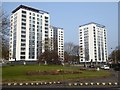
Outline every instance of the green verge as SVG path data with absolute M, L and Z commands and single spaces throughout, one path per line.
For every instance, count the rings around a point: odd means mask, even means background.
M 80 68 L 76 67 L 78 68 L 74 67 L 68 67 L 56 65 L 39 65 L 41 66 L 37 65 L 25 65 L 27 66 L 20 65 L 16 65 L 14 66 L 8 66 L 2 67 L 2 78 L 3 82 L 15 82 L 28 81 L 26 82 L 33 81 L 56 81 L 61 80 L 59 81 L 66 80 L 70 80 L 84 78 L 97 78 L 110 76 L 112 74 L 108 71 L 103 70 L 97 71 L 85 70 L 81 71 L 83 73 L 75 74 L 71 74 L 55 75 L 26 75 L 26 72 L 31 71 L 43 71 L 58 70 L 63 69 L 61 70 L 74 71 L 72 70 L 76 71 L 74 70 L 78 71 L 78 70 L 80 71 Z

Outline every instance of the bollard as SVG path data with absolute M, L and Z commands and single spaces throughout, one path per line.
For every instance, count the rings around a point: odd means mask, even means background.
M 112 85 L 111 81 L 110 83 L 109 81 L 108 85 Z
M 28 85 L 28 83 L 25 83 L 25 85 Z
M 49 84 L 52 84 L 52 82 L 49 82 Z
M 102 83 L 102 85 L 105 85 L 107 83 Z
M 75 86 L 77 86 L 77 83 L 74 83 Z
M 59 80 L 57 83 L 60 84 Z
M 53 83 L 56 84 L 55 80 Z
M 39 85 L 39 83 L 36 83 L 36 85 Z
M 8 86 L 12 85 L 10 84 L 12 83 L 8 83 Z
M 34 83 L 31 83 L 31 85 L 34 85 Z
M 88 85 L 88 83 L 85 83 L 85 85 Z
M 97 83 L 97 85 L 100 85 L 100 83 Z
M 14 86 L 18 84 L 16 83 L 13 84 Z
M 91 83 L 89 84 L 93 85 L 95 84 Z
M 24 83 L 19 83 L 20 86 L 24 85 L 22 84 Z
M 44 82 L 45 86 L 47 83 L 48 82 Z
M 80 83 L 81 87 L 83 84 L 84 83 Z
M 118 85 L 118 83 L 116 82 L 113 84 Z
M 72 86 L 72 84 L 70 83 L 67 85 Z

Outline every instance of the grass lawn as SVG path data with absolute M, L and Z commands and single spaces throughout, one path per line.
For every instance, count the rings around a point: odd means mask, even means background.
M 64 80 L 73 79 L 88 78 L 94 78 L 108 76 L 111 74 L 109 73 L 111 72 L 102 70 L 98 71 L 84 70 L 80 70 L 80 68 L 76 67 L 67 67 L 63 66 L 51 65 L 27 65 L 25 66 L 21 65 L 18 65 L 14 66 L 8 66 L 2 67 L 2 78 L 3 82 L 14 82 L 29 81 L 54 81 L 61 80 L 59 81 Z M 31 71 L 46 71 L 57 70 L 61 70 L 59 69 L 70 71 L 81 71 L 82 73 L 74 74 L 70 74 L 54 75 L 27 75 L 26 72 Z

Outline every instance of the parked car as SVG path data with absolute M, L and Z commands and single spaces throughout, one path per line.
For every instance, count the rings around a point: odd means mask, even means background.
M 111 68 L 107 65 L 104 65 L 99 68 L 106 70 L 109 70 Z

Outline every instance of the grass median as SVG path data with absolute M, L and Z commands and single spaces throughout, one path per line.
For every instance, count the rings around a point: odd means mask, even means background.
M 76 67 L 70 67 L 55 65 L 24 65 L 26 66 L 22 65 L 16 65 L 14 66 L 8 66 L 2 67 L 2 81 L 5 82 L 17 82 L 26 81 L 24 82 L 28 81 L 26 82 L 33 81 L 57 81 L 70 80 L 84 78 L 97 78 L 110 76 L 112 74 L 108 71 L 102 70 L 98 71 L 94 70 L 81 70 L 80 68 Z M 51 72 L 52 71 L 57 71 L 55 70 L 70 71 L 68 72 L 72 71 L 70 72 L 75 71 L 79 71 L 82 73 L 78 73 L 70 74 L 72 73 L 64 74 L 53 75 L 49 74 L 43 75 L 37 74 L 39 75 L 35 74 L 37 75 L 27 75 L 26 73 L 31 71 L 32 72 L 37 72 L 35 71 L 39 72 L 37 71 L 41 72 L 46 71 L 47 73 L 47 71 Z

